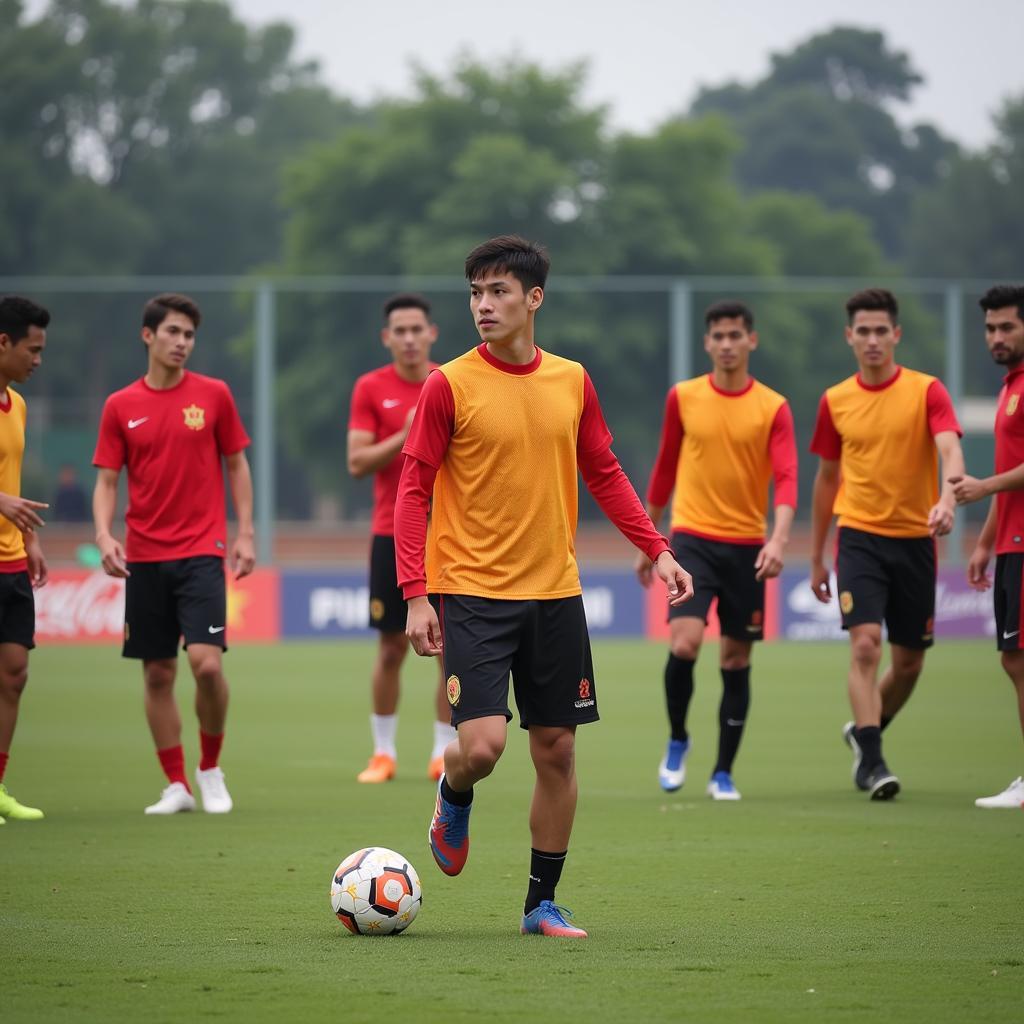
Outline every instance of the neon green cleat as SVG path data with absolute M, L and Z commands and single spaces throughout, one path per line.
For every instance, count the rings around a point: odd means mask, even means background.
M 5 816 L 14 820 L 38 820 L 44 818 L 43 810 L 22 805 L 7 792 L 6 786 L 0 783 L 0 817 Z

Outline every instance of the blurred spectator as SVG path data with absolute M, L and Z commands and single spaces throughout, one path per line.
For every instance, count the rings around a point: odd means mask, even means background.
M 66 463 L 59 470 L 57 489 L 54 496 L 50 517 L 55 521 L 74 523 L 90 521 L 91 516 L 86 493 L 78 479 L 75 467 Z

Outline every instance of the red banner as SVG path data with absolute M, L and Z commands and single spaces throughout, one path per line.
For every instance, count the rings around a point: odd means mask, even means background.
M 80 569 L 52 570 L 47 585 L 35 592 L 36 612 L 36 641 L 40 644 L 73 643 L 121 643 L 124 625 L 124 581 L 106 576 L 103 572 Z M 280 637 L 279 574 L 276 570 L 258 570 L 250 576 L 238 581 L 228 578 L 227 603 L 229 645 L 233 641 L 268 641 Z

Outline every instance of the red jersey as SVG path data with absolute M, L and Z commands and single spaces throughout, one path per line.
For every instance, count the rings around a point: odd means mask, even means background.
M 348 429 L 371 432 L 375 444 L 403 430 L 408 412 L 417 405 L 424 382 L 407 382 L 397 373 L 393 363 L 358 377 L 352 393 Z M 403 459 L 400 452 L 394 459 L 374 474 L 374 500 L 371 530 L 374 535 L 393 536 L 394 509 Z M 429 367 L 432 371 L 438 364 L 430 363 Z
M 1024 462 L 1024 367 L 1007 373 L 999 396 L 995 421 L 995 474 L 1011 471 Z M 1024 550 L 1024 490 L 1001 491 L 996 494 L 997 529 L 995 550 L 997 554 L 1019 553 Z
M 186 371 L 181 382 L 169 389 L 154 390 L 142 378 L 109 396 L 104 406 L 93 463 L 96 467 L 117 470 L 127 466 L 128 493 L 126 552 L 127 561 L 161 561 L 204 555 L 224 557 L 226 549 L 226 514 L 222 458 L 244 450 L 250 442 L 226 382 Z
M 398 580 L 407 599 L 427 593 L 458 593 L 498 599 L 552 599 L 581 593 L 574 543 L 577 521 L 577 472 L 582 473 L 586 484 L 606 514 L 631 541 L 653 558 L 670 547 L 650 522 L 636 494 L 611 451 L 611 439 L 593 386 L 582 365 L 539 350 L 530 365 L 511 365 L 496 359 L 484 343 L 430 375 L 407 442 L 395 518 Z M 433 494 L 433 515 L 427 540 L 427 504 Z

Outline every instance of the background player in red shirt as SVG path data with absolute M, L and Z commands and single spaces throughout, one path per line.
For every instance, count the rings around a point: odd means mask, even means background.
M 923 667 L 925 652 L 934 642 L 936 563 L 935 537 L 950 533 L 956 502 L 949 482 L 939 488 L 938 454 L 942 460 L 942 477 L 963 474 L 960 429 L 948 392 L 938 379 L 896 364 L 894 351 L 901 338 L 896 297 L 884 289 L 867 289 L 848 298 L 846 338 L 857 362 L 859 372 L 827 390 L 820 402 L 811 451 L 820 457 L 812 501 L 811 588 L 819 602 L 831 601 L 829 574 L 823 550 L 834 512 L 838 517 L 836 570 L 842 623 L 850 638 L 849 696 L 854 719 L 843 727 L 843 737 L 854 752 L 853 781 L 874 800 L 888 800 L 900 791 L 900 781 L 889 769 L 882 754 L 881 734 L 911 695 Z M 892 663 L 879 681 L 883 621 L 887 629 Z
M 516 236 L 500 236 L 477 247 L 465 261 L 472 313 L 482 344 L 436 370 L 426 381 L 407 443 L 394 520 L 399 580 L 408 603 L 408 635 L 418 655 L 442 655 L 457 740 L 447 747 L 429 836 L 432 854 L 444 874 L 456 875 L 464 868 L 469 848 L 468 826 L 474 785 L 492 772 L 506 745 L 510 673 L 536 776 L 529 822 L 532 842 L 529 882 L 521 932 L 582 939 L 587 933 L 571 925 L 553 899 L 566 856 L 577 800 L 574 753 L 576 726 L 598 719 L 593 668 L 574 549 L 579 472 L 607 515 L 627 537 L 652 557 L 676 604 L 692 597 L 692 582 L 652 524 L 611 450 L 611 439 L 592 384 L 582 365 L 541 350 L 534 343 L 534 318 L 543 300 L 549 261 L 545 251 Z M 427 508 L 432 494 L 433 512 L 427 541 Z
M 206 812 L 227 813 L 233 805 L 219 765 L 229 694 L 221 659 L 227 644 L 225 554 L 237 579 L 250 574 L 255 564 L 254 550 L 252 481 L 244 449 L 250 444 L 228 386 L 222 381 L 187 371 L 184 367 L 194 347 L 201 312 L 191 298 L 165 293 L 146 302 L 141 335 L 149 355 L 146 375 L 108 398 L 103 409 L 94 461 L 98 469 L 93 504 L 97 540 L 106 574 L 127 579 L 123 656 L 143 660 L 146 716 L 168 784 L 146 814 L 170 814 L 196 808 L 185 771 L 180 718 L 173 690 L 176 676 L 178 643 L 182 638 L 196 685 L 196 710 L 200 728 L 201 758 L 195 776 Z M 121 467 L 127 470 L 128 498 L 125 547 L 111 535 Z M 228 552 L 222 460 L 225 464 L 238 524 L 237 537 Z
M 401 453 L 425 379 L 436 365 L 429 358 L 439 331 L 430 318 L 431 304 L 420 294 L 398 294 L 386 301 L 381 341 L 393 358 L 390 364 L 359 377 L 352 393 L 347 441 L 348 470 L 357 479 L 374 473 L 374 497 L 370 569 L 369 616 L 370 626 L 379 631 L 379 646 L 372 672 L 372 703 L 371 728 L 374 750 L 368 766 L 356 777 L 362 783 L 381 783 L 394 777 L 397 759 L 395 740 L 401 669 L 409 647 L 405 634 L 406 604 L 397 582 L 394 537 L 394 507 L 403 459 Z M 436 783 L 443 770 L 443 750 L 455 736 L 440 663 L 433 745 L 427 772 Z
M 780 574 L 797 501 L 797 454 L 792 414 L 785 398 L 749 376 L 749 359 L 758 342 L 750 309 L 738 302 L 721 302 L 706 310 L 704 346 L 713 366 L 712 373 L 673 385 L 668 394 L 660 446 L 648 489 L 647 511 L 656 527 L 674 490 L 671 518 L 673 553 L 696 575 L 700 585 L 693 601 L 669 609 L 670 653 L 663 678 L 671 735 L 659 769 L 659 784 L 670 793 L 683 786 L 690 743 L 685 721 L 694 687 L 693 676 L 712 599 L 717 598 L 717 612 L 721 628 L 720 663 L 723 691 L 720 707 L 718 755 L 706 790 L 714 800 L 740 800 L 731 774 L 750 704 L 750 661 L 753 641 L 763 639 L 765 580 Z M 766 538 L 766 514 L 772 477 L 775 485 L 775 522 L 771 536 Z M 651 583 L 652 562 L 639 552 L 635 568 L 644 587 Z
M 25 382 L 40 364 L 51 315 L 31 300 L 17 296 L 0 297 L 0 824 L 7 820 L 36 820 L 44 817 L 42 810 L 22 805 L 2 785 L 17 720 L 20 698 L 27 683 L 29 652 L 34 646 L 35 612 L 33 590 L 46 584 L 48 572 L 36 530 L 44 525 L 39 513 L 48 505 L 21 497 L 21 469 L 25 440 L 26 408 L 24 399 L 9 384 Z
M 979 592 L 994 586 L 987 570 L 992 553 L 996 554 L 994 593 L 997 649 L 1001 652 L 1001 663 L 1016 690 L 1021 729 L 1024 734 L 1024 644 L 1021 639 L 1024 617 L 1024 407 L 1024 286 L 998 285 L 988 290 L 979 303 L 985 314 L 985 340 L 993 360 L 1007 371 L 999 397 L 995 422 L 995 475 L 980 479 L 965 475 L 951 479 L 958 503 L 965 504 L 993 496 L 987 517 L 967 566 L 968 583 Z M 1019 775 L 1002 793 L 976 800 L 976 805 L 985 808 L 1021 808 L 1024 804 L 1024 780 Z

